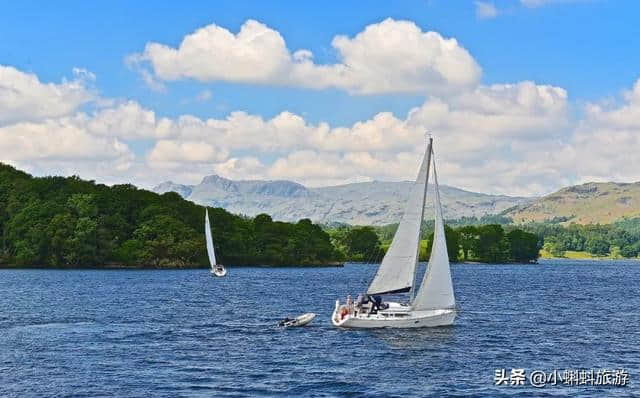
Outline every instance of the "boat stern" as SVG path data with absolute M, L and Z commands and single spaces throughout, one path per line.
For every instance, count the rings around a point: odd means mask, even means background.
M 341 305 L 339 298 L 335 303 L 335 307 L 331 318 L 332 324 L 337 327 L 341 326 L 348 321 L 350 315 L 348 309 L 346 305 Z

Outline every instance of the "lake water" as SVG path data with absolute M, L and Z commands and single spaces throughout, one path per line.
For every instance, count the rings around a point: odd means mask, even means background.
M 359 331 L 335 329 L 329 322 L 336 297 L 364 290 L 376 267 L 355 264 L 340 268 L 230 268 L 228 278 L 212 278 L 207 270 L 145 271 L 116 270 L 90 271 L 0 270 L 0 396 L 192 396 L 215 397 L 267 396 L 362 397 L 545 395 L 550 396 L 627 396 L 640 394 L 640 262 L 545 261 L 537 265 L 482 265 L 460 264 L 452 266 L 455 292 L 460 309 L 455 326 L 431 329 Z M 524 370 L 623 369 L 630 373 L 629 387 L 559 386 L 495 386 L 495 369 Z M 306 328 L 281 329 L 275 326 L 280 317 L 315 311 L 319 316 Z

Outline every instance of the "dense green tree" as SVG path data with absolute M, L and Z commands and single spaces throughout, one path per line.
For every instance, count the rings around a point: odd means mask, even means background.
M 544 243 L 543 248 L 545 250 L 555 257 L 564 257 L 565 251 L 564 246 L 562 242 L 558 242 L 556 238 L 552 236 L 547 239 Z
M 457 230 L 459 238 L 460 245 L 463 253 L 463 258 L 466 262 L 466 260 L 470 259 L 470 252 L 477 244 L 478 238 L 479 240 L 478 228 L 472 225 L 468 225 L 460 228 Z
M 589 237 L 586 242 L 586 246 L 585 247 L 587 251 L 593 254 L 603 256 L 609 254 L 610 244 L 603 236 L 598 235 L 594 235 Z
M 353 227 L 344 236 L 342 242 L 346 248 L 347 254 L 350 258 L 362 261 L 374 261 L 379 259 L 381 252 L 380 245 L 380 240 L 374 229 L 371 227 Z
M 380 248 L 380 240 L 372 227 L 354 227 L 346 234 L 344 242 L 347 248 L 347 253 L 353 257 L 358 257 L 366 261 L 368 256 L 371 257 L 376 255 Z
M 637 257 L 640 253 L 640 241 L 631 244 L 623 246 L 620 250 L 620 254 L 624 257 L 630 258 Z
M 509 258 L 511 261 L 522 262 L 529 262 L 536 261 L 539 256 L 539 246 L 538 237 L 534 234 L 523 231 L 519 229 L 515 229 L 506 234 L 509 245 Z
M 491 224 L 478 227 L 478 238 L 472 250 L 480 261 L 487 262 L 498 263 L 508 261 L 509 257 L 509 244 L 505 236 L 503 226 L 496 224 Z

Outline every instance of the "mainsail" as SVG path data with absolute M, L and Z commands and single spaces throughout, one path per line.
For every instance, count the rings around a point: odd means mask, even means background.
M 207 251 L 212 270 L 216 264 L 215 252 L 214 250 L 211 232 L 210 224 L 208 215 L 208 211 L 206 208 L 205 213 L 205 231 Z
M 433 243 L 427 271 L 424 276 L 422 284 L 413 301 L 412 306 L 413 310 L 447 309 L 451 308 L 455 308 L 455 301 L 450 271 L 450 267 L 444 228 L 443 218 L 437 176 L 434 159 L 433 168 L 434 182 L 435 218 L 434 239 Z
M 420 228 L 422 223 L 431 157 L 432 145 L 430 141 L 422 161 L 415 184 L 413 186 L 407 201 L 406 208 L 392 242 L 376 274 L 367 291 L 368 294 L 382 294 L 409 291 L 412 287 L 415 278 L 414 274 L 417 264 L 420 240 Z

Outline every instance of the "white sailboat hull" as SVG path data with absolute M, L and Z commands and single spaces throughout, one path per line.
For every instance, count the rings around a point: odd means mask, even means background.
M 217 269 L 217 268 L 215 269 L 211 269 L 211 274 L 217 277 L 223 277 L 227 275 L 227 271 L 226 268 Z
M 347 306 L 342 305 L 342 307 L 337 300 L 336 307 L 331 318 L 333 326 L 344 328 L 360 328 L 364 329 L 381 328 L 421 328 L 428 327 L 449 326 L 454 324 L 456 313 L 455 309 L 441 309 L 418 311 L 413 311 L 407 306 L 398 303 L 390 302 L 388 310 L 381 310 L 374 314 L 367 314 L 367 311 L 356 312 L 351 311 L 344 315 L 342 313 L 345 308 L 349 310 Z

